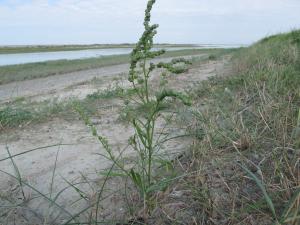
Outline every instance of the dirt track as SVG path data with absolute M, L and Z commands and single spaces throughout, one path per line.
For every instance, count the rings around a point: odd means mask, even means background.
M 104 80 L 103 84 L 109 84 L 108 80 L 112 80 L 117 76 L 122 73 L 127 73 L 129 68 L 129 64 L 120 64 L 122 65 L 109 66 L 96 69 L 92 69 L 83 71 L 79 71 L 70 73 L 51 76 L 48 77 L 35 79 L 10 83 L 8 84 L 0 85 L 0 103 L 11 101 L 17 98 L 22 97 L 29 97 L 37 101 L 56 98 L 63 100 L 70 97 L 84 98 L 86 95 L 94 92 L 95 88 L 91 87 L 89 91 L 87 87 L 84 88 L 84 93 L 82 89 L 76 91 L 76 86 L 80 86 L 78 84 L 86 83 L 94 78 L 102 79 Z M 153 62 L 160 61 L 168 61 L 173 58 L 165 58 L 156 60 Z M 205 54 L 193 56 L 194 57 L 204 56 Z M 185 58 L 190 58 L 190 56 L 186 56 Z M 69 87 L 75 87 L 75 90 L 71 88 Z
M 111 164 L 107 160 L 94 153 L 104 153 L 104 149 L 92 136 L 89 130 L 81 120 L 71 121 L 59 118 L 55 118 L 50 121 L 21 129 L 8 132 L 0 135 L 0 159 L 7 157 L 6 145 L 8 147 L 12 155 L 20 153 L 34 148 L 58 144 L 69 144 L 62 146 L 58 146 L 32 152 L 15 158 L 15 161 L 18 166 L 22 176 L 26 181 L 43 193 L 49 193 L 51 185 L 51 178 L 53 174 L 56 156 L 58 154 L 53 190 L 54 194 L 58 192 L 68 185 L 66 181 L 81 182 L 84 176 L 91 180 L 99 177 L 98 171 L 106 168 Z M 12 92 L 16 94 L 11 95 L 11 91 L 16 83 L 1 86 L 0 96 L 1 100 L 7 101 L 11 96 L 18 97 L 50 96 L 54 96 L 67 90 L 79 90 L 78 93 L 87 93 L 93 91 L 93 87 L 83 83 L 97 76 L 106 77 L 106 82 L 110 82 L 112 77 L 124 72 L 128 69 L 128 64 L 94 70 L 77 72 L 70 74 L 55 76 L 17 83 L 19 92 Z M 102 135 L 106 136 L 115 150 L 124 148 L 127 144 L 127 140 L 133 131 L 118 121 L 118 114 L 121 103 L 117 100 L 108 101 L 104 102 L 103 109 L 99 118 L 93 118 L 96 126 Z M 183 89 L 210 76 L 222 73 L 226 59 L 221 61 L 205 63 L 199 67 L 193 68 L 187 73 L 181 75 L 177 75 L 170 79 L 169 84 L 176 89 Z M 66 207 L 69 211 L 74 213 L 86 206 L 86 202 L 80 202 L 71 206 L 71 202 L 79 195 L 73 190 L 69 190 L 64 193 L 63 198 L 59 198 L 57 202 Z M 0 179 L 0 190 L 4 190 L 4 193 L 13 193 L 18 185 L 16 181 L 8 176 L 1 174 Z M 28 202 L 28 207 L 33 211 L 37 212 L 41 217 L 45 217 L 45 212 L 49 206 L 44 202 L 40 200 Z M 188 147 L 188 140 L 182 139 L 168 142 L 166 147 L 174 152 L 179 152 Z M 11 161 L 8 160 L 4 161 L 0 161 L 0 169 L 13 174 L 14 173 Z M 35 193 L 31 190 L 26 189 L 26 195 L 31 199 Z M 26 218 L 33 215 L 27 212 L 21 211 L 20 213 L 26 214 Z M 157 126 L 162 128 L 164 124 L 162 120 Z M 81 188 L 91 190 L 84 184 Z M 132 154 L 130 150 L 127 154 Z

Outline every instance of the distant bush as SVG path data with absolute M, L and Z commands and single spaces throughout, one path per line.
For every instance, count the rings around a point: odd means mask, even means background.
M 217 59 L 217 56 L 215 55 L 209 55 L 208 59 L 213 61 Z

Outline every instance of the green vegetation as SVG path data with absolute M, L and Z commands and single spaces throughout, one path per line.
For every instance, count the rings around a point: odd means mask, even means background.
M 17 108 L 5 107 L 4 109 L 0 110 L 0 127 L 12 127 L 17 126 L 32 119 L 33 117 L 32 113 L 21 108 Z
M 23 125 L 40 122 L 43 122 L 52 117 L 60 115 L 67 111 L 70 112 L 72 104 L 72 101 L 65 103 L 51 103 L 46 101 L 41 103 L 21 102 L 16 102 L 2 106 L 0 110 L 0 132 L 6 130 L 4 129 L 11 128 L 22 127 Z M 72 114 L 69 115 L 72 116 Z
M 45 52 L 66 51 L 86 50 L 93 49 L 97 49 L 118 48 L 132 48 L 136 45 L 132 44 L 95 44 L 93 45 L 49 45 L 27 46 L 4 46 L 0 47 L 0 54 L 9 54 L 24 53 Z M 187 44 L 156 44 L 155 47 L 163 48 L 170 47 L 196 47 L 195 45 Z
M 98 91 L 94 93 L 87 96 L 87 100 L 108 99 L 119 98 L 128 98 L 128 97 L 136 94 L 136 91 L 133 89 L 125 89 L 119 86 L 114 86 L 116 87 L 110 87 L 103 91 Z
M 191 90 L 195 105 L 201 102 L 201 108 L 194 108 L 193 112 L 196 122 L 191 124 L 190 134 L 197 136 L 198 141 L 192 146 L 193 154 L 185 160 L 194 162 L 194 168 L 201 168 L 198 176 L 206 176 L 205 181 L 195 185 L 195 176 L 187 176 L 181 182 L 182 188 L 191 190 L 190 200 L 202 205 L 202 209 L 205 213 L 200 215 L 197 221 L 213 221 L 217 224 L 221 224 L 225 220 L 231 224 L 253 224 L 300 224 L 299 156 L 299 128 L 300 88 L 300 46 L 299 42 L 300 31 L 294 31 L 290 33 L 278 35 L 267 38 L 246 49 L 242 49 L 233 55 L 231 76 L 215 77 L 201 83 L 196 90 Z M 193 169 L 187 172 L 193 173 L 198 171 Z M 194 120 L 190 118 L 185 123 Z M 218 199 L 222 196 L 222 200 Z
M 110 87 L 102 91 L 98 91 L 92 94 L 88 95 L 85 99 L 81 100 L 76 99 L 72 99 L 62 102 L 51 101 L 37 102 L 26 101 L 26 99 L 17 99 L 10 103 L 3 105 L 0 109 L 0 133 L 6 129 L 20 127 L 32 124 L 41 123 L 45 122 L 52 118 L 56 117 L 60 117 L 68 119 L 74 119 L 77 117 L 77 113 L 74 109 L 74 105 L 78 105 L 79 104 L 86 109 L 88 116 L 95 116 L 101 108 L 102 103 L 111 99 L 120 98 L 127 98 L 135 94 L 135 91 L 132 89 L 125 89 L 117 85 L 113 87 Z
M 134 130 L 134 135 L 128 141 L 130 146 L 136 152 L 137 157 L 129 167 L 121 152 L 119 156 L 115 154 L 107 139 L 99 134 L 96 129 L 80 107 L 78 107 L 78 110 L 88 126 L 90 127 L 93 134 L 99 141 L 105 149 L 107 154 L 106 158 L 112 162 L 115 168 L 111 169 L 107 174 L 115 178 L 116 174 L 121 177 L 127 177 L 131 179 L 132 183 L 139 190 L 140 198 L 143 202 L 143 208 L 144 221 L 151 214 L 152 208 L 150 197 L 157 192 L 165 189 L 170 181 L 170 178 L 159 178 L 155 173 L 155 169 L 166 163 L 161 156 L 161 136 L 158 138 L 155 137 L 156 131 L 156 126 L 157 122 L 164 110 L 163 104 L 170 98 L 179 100 L 186 105 L 191 104 L 186 96 L 173 90 L 168 90 L 162 87 L 153 97 L 149 82 L 152 73 L 157 67 L 176 74 L 186 72 L 187 70 L 186 65 L 190 63 L 184 59 L 179 59 L 173 60 L 169 63 L 160 63 L 156 64 L 151 62 L 148 66 L 149 61 L 165 53 L 165 50 L 152 51 L 153 43 L 153 38 L 159 25 L 150 25 L 151 11 L 155 0 L 149 0 L 146 11 L 145 12 L 144 27 L 145 31 L 137 44 L 133 50 L 130 59 L 130 70 L 128 79 L 137 97 L 126 105 L 131 104 L 135 108 L 143 108 L 145 112 L 131 120 L 131 126 Z M 164 163 L 156 163 L 159 161 Z
M 116 55 L 114 56 L 107 56 L 98 58 L 94 58 L 73 60 L 64 60 L 52 61 L 36 63 L 23 64 L 19 65 L 1 66 L 0 69 L 0 84 L 10 83 L 10 82 L 27 80 L 55 75 L 84 70 L 99 68 L 106 66 L 129 63 L 130 59 L 129 55 Z M 192 55 L 205 54 L 211 52 L 231 51 L 228 49 L 210 49 L 212 50 L 206 49 L 201 50 L 193 49 L 188 50 L 184 50 L 172 51 L 165 54 L 160 57 L 172 57 Z

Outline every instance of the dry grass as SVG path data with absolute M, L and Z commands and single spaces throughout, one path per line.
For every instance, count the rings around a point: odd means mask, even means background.
M 299 43 L 300 31 L 295 31 L 288 34 L 284 34 L 266 39 L 247 49 L 239 51 L 235 56 L 232 63 L 232 75 L 225 77 L 216 77 L 204 82 L 195 90 L 190 91 L 194 98 L 194 109 L 190 112 L 183 112 L 183 114 L 194 114 L 183 121 L 189 124 L 189 132 L 196 137 L 191 152 L 177 163 L 184 177 L 169 189 L 181 193 L 181 197 L 174 199 L 172 193 L 165 193 L 159 209 L 162 222 L 153 224 L 281 224 L 289 224 L 296 225 L 300 223 L 300 175 L 299 122 L 300 96 Z M 178 207 L 170 210 L 166 209 L 169 205 Z

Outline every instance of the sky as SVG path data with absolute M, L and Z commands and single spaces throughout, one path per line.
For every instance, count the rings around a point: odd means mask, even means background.
M 105 43 L 135 43 L 143 30 L 142 24 L 143 20 L 143 15 L 147 0 L 0 0 L 0 45 L 21 45 L 52 44 L 82 44 Z M 300 28 L 300 0 L 157 0 L 153 10 L 152 22 L 160 24 L 155 42 L 160 43 L 183 43 L 206 44 L 251 44 L 265 36 Z

